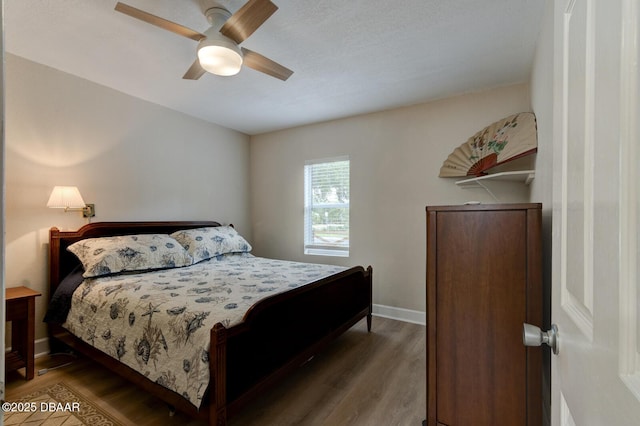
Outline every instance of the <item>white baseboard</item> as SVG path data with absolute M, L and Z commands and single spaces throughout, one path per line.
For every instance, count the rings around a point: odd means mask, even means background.
M 34 357 L 36 358 L 44 356 L 49 354 L 50 350 L 49 341 L 48 337 L 44 338 L 35 340 L 34 345 Z M 5 347 L 5 353 L 8 353 L 12 351 L 12 347 Z
M 35 358 L 41 357 L 49 354 L 50 350 L 49 341 L 48 337 L 46 338 L 38 339 L 35 341 L 34 350 Z
M 426 312 L 412 310 L 382 305 L 374 304 L 373 303 L 372 310 L 373 315 L 376 316 L 413 323 L 422 325 L 426 325 Z

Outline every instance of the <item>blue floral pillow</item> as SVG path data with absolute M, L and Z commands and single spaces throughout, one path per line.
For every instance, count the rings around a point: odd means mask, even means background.
M 128 271 L 139 271 L 187 266 L 193 264 L 193 259 L 185 249 L 176 240 L 165 234 L 142 234 L 138 235 L 132 235 L 96 238 L 92 238 L 79 241 L 69 246 L 67 250 L 76 255 L 82 263 L 85 271 L 83 277 L 94 277 Z
M 195 263 L 217 256 L 229 253 L 243 253 L 251 251 L 252 248 L 246 240 L 231 226 L 212 227 L 198 228 L 178 231 L 171 234 L 189 253 L 193 258 Z

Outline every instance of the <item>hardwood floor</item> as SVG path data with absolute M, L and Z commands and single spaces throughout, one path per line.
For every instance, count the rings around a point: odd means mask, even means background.
M 329 347 L 269 392 L 256 399 L 228 423 L 232 426 L 271 425 L 314 425 L 419 426 L 426 415 L 426 339 L 426 330 L 423 326 L 377 317 L 373 317 L 372 333 L 366 333 L 366 322 L 362 321 L 338 339 Z M 51 371 L 28 382 L 15 372 L 7 376 L 6 390 L 7 400 L 12 401 L 12 395 L 20 395 L 49 384 L 64 381 L 89 398 L 102 408 L 121 420 L 123 425 L 182 425 L 199 426 L 204 424 L 179 413 L 170 418 L 165 404 L 85 358 L 79 358 L 70 365 Z M 36 360 L 36 371 L 61 361 L 44 357 Z

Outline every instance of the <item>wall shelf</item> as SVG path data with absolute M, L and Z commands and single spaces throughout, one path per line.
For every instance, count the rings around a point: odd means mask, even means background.
M 529 185 L 535 176 L 535 170 L 526 170 L 524 171 L 513 171 L 496 173 L 478 177 L 457 181 L 456 184 L 462 188 L 484 188 L 483 183 L 494 180 L 504 181 L 519 182 Z

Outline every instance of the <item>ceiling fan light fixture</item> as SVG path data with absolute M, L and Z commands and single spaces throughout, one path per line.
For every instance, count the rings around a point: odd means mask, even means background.
M 198 47 L 198 57 L 201 67 L 208 72 L 216 75 L 225 76 L 231 76 L 236 74 L 240 71 L 243 61 L 241 50 L 234 42 L 221 39 L 212 39 L 208 38 L 202 40 Z
M 210 25 L 208 29 L 202 33 L 160 17 L 120 2 L 116 3 L 115 10 L 131 17 L 198 42 L 197 57 L 182 78 L 188 80 L 197 80 L 206 72 L 223 76 L 232 76 L 238 73 L 243 65 L 278 79 L 285 81 L 293 74 L 291 70 L 253 51 L 238 46 L 267 20 L 279 8 L 270 0 L 247 0 L 245 4 L 232 15 L 229 11 L 216 0 L 200 0 L 202 9 Z

